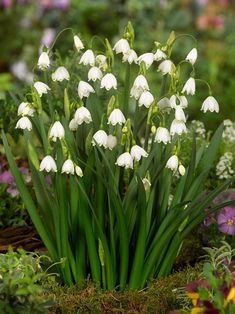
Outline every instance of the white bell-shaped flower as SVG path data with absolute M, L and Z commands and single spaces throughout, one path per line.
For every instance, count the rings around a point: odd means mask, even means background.
M 107 146 L 111 151 L 117 144 L 117 138 L 114 136 L 110 134 L 109 136 L 108 134 L 107 141 Z
M 182 164 L 180 165 L 179 166 L 178 170 L 181 176 L 185 176 L 184 175 L 186 171 L 185 168 Z
M 158 127 L 156 133 L 154 141 L 155 142 L 161 143 L 161 142 L 165 144 L 166 146 L 166 144 L 171 142 L 171 137 L 169 132 L 167 128 L 163 127 Z
M 101 68 L 105 66 L 106 64 L 107 57 L 104 55 L 100 54 L 95 57 L 95 61 L 99 68 Z
M 40 81 L 34 83 L 34 87 L 39 95 L 41 98 L 43 94 L 47 94 L 47 93 L 50 89 L 48 85 L 42 82 L 38 82 Z
M 174 172 L 176 172 L 178 168 L 179 161 L 177 156 L 176 155 L 172 155 L 174 156 L 171 156 L 168 160 L 166 164 L 166 168 L 167 168 L 173 171 Z
M 71 174 L 74 175 L 75 169 L 73 161 L 71 159 L 67 159 L 63 164 L 62 168 L 61 173 Z
M 120 53 L 125 54 L 129 52 L 130 51 L 130 47 L 128 41 L 125 39 L 121 39 L 117 41 L 113 48 L 113 49 L 117 54 Z
M 88 51 L 87 49 L 81 57 L 79 64 L 94 66 L 95 62 L 95 56 L 92 50 L 88 49 Z
M 190 62 L 192 65 L 196 62 L 197 58 L 197 49 L 195 48 L 193 48 L 188 54 L 186 57 L 186 60 Z
M 117 108 L 113 110 L 110 115 L 108 119 L 108 124 L 112 124 L 114 126 L 117 124 L 123 125 L 126 121 L 125 117 L 120 109 Z
M 149 108 L 152 103 L 154 102 L 154 98 L 152 94 L 148 91 L 144 91 L 141 95 L 138 102 L 139 104 L 139 106 L 146 106 L 144 107 Z
M 137 63 L 138 57 L 136 52 L 132 49 L 131 48 L 128 52 L 123 55 L 122 61 L 125 62 L 129 62 L 127 63 L 131 64 L 134 63 L 132 62 Z
M 37 65 L 38 65 L 39 69 L 44 70 L 46 70 L 50 65 L 50 60 L 48 54 L 46 52 L 42 52 L 40 56 L 39 57 Z
M 32 128 L 32 124 L 28 117 L 24 116 L 25 117 L 22 117 L 17 121 L 16 126 L 15 128 L 18 129 L 24 129 L 22 130 L 26 129 L 30 131 Z
M 95 67 L 91 67 L 88 73 L 88 81 L 92 81 L 95 82 L 97 80 L 101 80 L 102 76 L 103 76 L 102 72 L 99 68 L 94 66 Z
M 60 123 L 62 122 L 56 121 L 52 126 L 49 133 L 49 138 L 53 140 L 52 141 L 56 142 L 57 138 L 61 139 L 64 138 L 65 132 L 63 125 Z
M 78 52 L 84 48 L 84 46 L 80 38 L 78 37 L 80 36 L 75 35 L 73 39 L 74 39 L 74 44 Z
M 162 72 L 163 75 L 169 74 L 171 75 L 173 71 L 174 66 L 172 61 L 170 60 L 165 60 L 161 62 L 158 67 L 158 71 Z
M 187 133 L 187 129 L 185 123 L 183 121 L 174 119 L 171 124 L 170 129 L 170 133 L 173 137 L 176 134 L 180 135 L 184 133 Z
M 108 136 L 106 132 L 103 130 L 99 130 L 93 135 L 92 144 L 93 146 L 97 145 L 101 147 L 102 145 L 105 148 L 107 148 L 107 140 Z
M 188 95 L 194 95 L 195 93 L 196 86 L 195 81 L 195 79 L 191 77 L 186 81 L 186 82 L 182 90 L 182 93 L 186 93 Z
M 115 164 L 121 167 L 124 167 L 126 169 L 133 169 L 133 159 L 130 153 L 126 152 L 122 154 L 117 158 L 117 160 Z
M 167 97 L 165 97 L 161 99 L 157 102 L 157 107 L 161 110 L 169 109 L 171 108 L 170 101 Z
M 40 164 L 39 171 L 43 171 L 45 170 L 47 172 L 57 172 L 57 167 L 55 161 L 52 156 L 48 155 L 44 157 Z
M 89 97 L 90 93 L 95 93 L 95 91 L 93 87 L 88 83 L 84 81 L 80 81 L 78 85 L 78 94 L 80 98 L 81 99 L 85 97 Z
M 101 85 L 100 87 L 101 89 L 104 88 L 107 90 L 110 90 L 112 88 L 117 89 L 117 81 L 115 76 L 111 73 L 107 73 L 106 76 L 105 74 L 101 81 Z
M 69 81 L 70 77 L 69 73 L 65 67 L 61 66 L 62 67 L 58 67 L 54 73 L 52 75 L 52 79 L 53 81 L 62 82 L 64 80 L 65 80 Z
M 90 113 L 88 109 L 83 106 L 79 108 L 76 111 L 74 116 L 75 122 L 77 125 L 81 125 L 83 122 L 89 124 L 92 120 L 92 118 Z
M 81 168 L 77 165 L 75 167 L 75 173 L 78 175 L 76 176 L 83 177 L 83 172 Z
M 148 153 L 141 147 L 139 145 L 135 145 L 133 146 L 132 147 L 130 153 L 133 159 L 133 160 L 137 161 L 141 161 L 139 160 L 143 157 L 148 157 Z
M 70 122 L 69 125 L 69 129 L 72 131 L 76 131 L 78 127 L 78 123 L 76 121 L 74 117 Z
M 154 59 L 155 61 L 159 61 L 167 58 L 167 56 L 161 49 L 157 49 L 156 53 L 154 55 Z
M 188 107 L 188 103 L 187 99 L 184 95 L 180 95 L 176 94 L 178 95 L 172 95 L 170 98 L 170 104 L 171 108 L 175 109 L 178 105 L 179 106 L 183 109 L 187 108 Z
M 216 99 L 212 96 L 208 96 L 204 101 L 202 105 L 201 109 L 204 113 L 208 111 L 213 112 L 214 112 L 218 113 L 219 111 L 219 105 Z
M 139 98 L 144 91 L 149 90 L 148 82 L 147 82 L 146 78 L 142 75 L 138 75 L 135 80 L 131 89 L 130 94 L 132 98 L 133 96 L 136 100 L 139 99 Z
M 152 53 L 145 53 L 141 55 L 140 55 L 138 59 L 138 63 L 141 64 L 141 62 L 144 62 L 147 69 L 151 66 L 154 60 L 154 54 Z
M 30 105 L 28 102 L 23 102 L 19 105 L 18 109 L 18 113 L 17 111 L 18 116 L 31 116 L 31 117 L 33 116 L 35 111 Z
M 175 119 L 177 120 L 184 121 L 182 122 L 186 123 L 186 119 L 185 114 L 183 110 L 180 106 L 176 106 L 175 111 Z

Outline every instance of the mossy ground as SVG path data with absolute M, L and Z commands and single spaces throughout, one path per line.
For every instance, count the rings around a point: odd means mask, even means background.
M 148 314 L 154 313 L 165 314 L 172 310 L 179 308 L 182 306 L 175 290 L 173 290 L 180 287 L 184 287 L 188 280 L 198 278 L 201 271 L 201 267 L 198 263 L 195 267 L 187 266 L 184 270 L 176 272 L 169 276 L 168 277 L 155 280 L 150 283 L 147 288 L 140 291 L 132 290 L 126 290 L 122 292 L 114 291 L 104 291 L 96 287 L 88 281 L 82 289 L 75 286 L 69 288 L 64 286 L 58 286 L 53 288 L 47 293 L 47 297 L 55 301 L 55 306 L 50 311 L 51 314 L 60 313 L 72 314 L 79 313 L 122 313 L 133 314 L 137 313 Z

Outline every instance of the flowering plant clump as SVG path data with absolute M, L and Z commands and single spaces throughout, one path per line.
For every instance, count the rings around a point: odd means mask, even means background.
M 204 210 L 218 194 L 229 186 L 230 180 L 226 181 L 205 196 L 203 186 L 214 160 L 219 147 L 223 129 L 222 124 L 215 133 L 208 147 L 202 146 L 197 152 L 195 139 L 193 143 L 189 165 L 183 165 L 181 158 L 181 136 L 187 133 L 187 115 L 185 111 L 190 103 L 190 97 L 195 94 L 202 80 L 197 80 L 194 65 L 197 58 L 197 51 L 195 46 L 178 65 L 173 62 L 172 53 L 175 41 L 183 38 L 172 33 L 165 44 L 156 42 L 152 51 L 139 55 L 134 51 L 134 30 L 129 22 L 122 37 L 112 47 L 108 40 L 96 42 L 98 37 L 94 37 L 88 46 L 75 34 L 74 38 L 75 52 L 66 60 L 54 60 L 53 49 L 43 52 L 38 61 L 39 75 L 35 80 L 31 90 L 22 101 L 28 105 L 21 105 L 20 118 L 15 127 L 23 130 L 26 144 L 33 185 L 32 191 L 28 190 L 16 166 L 4 133 L 3 140 L 8 160 L 19 190 L 34 223 L 52 258 L 55 262 L 66 256 L 65 267 L 60 269 L 62 279 L 69 285 L 82 282 L 88 275 L 104 288 L 142 288 L 150 278 L 168 275 L 171 270 L 183 239 L 193 228 L 205 218 Z M 209 95 L 202 105 L 201 110 L 218 112 L 219 107 L 209 88 Z M 181 68 L 188 66 L 190 73 L 187 78 L 181 77 Z M 209 212 L 231 204 L 227 203 L 214 205 Z M 49 174 L 52 184 L 45 184 Z M 155 77 L 150 81 L 151 70 Z

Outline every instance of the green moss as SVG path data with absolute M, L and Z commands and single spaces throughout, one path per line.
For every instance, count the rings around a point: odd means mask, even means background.
M 200 265 L 197 265 L 193 268 L 188 266 L 182 271 L 174 273 L 168 277 L 154 280 L 150 283 L 148 287 L 140 291 L 130 290 L 126 290 L 122 292 L 112 291 L 103 291 L 100 289 L 95 287 L 91 282 L 87 282 L 85 288 L 79 288 L 75 286 L 69 288 L 60 286 L 54 287 L 48 293 L 47 297 L 54 300 L 57 304 L 50 311 L 51 314 L 60 313 L 72 314 L 73 313 L 125 313 L 133 314 L 137 313 L 148 314 L 154 313 L 165 314 L 170 312 L 168 311 L 181 307 L 174 289 L 181 287 L 184 287 L 188 280 L 198 278 L 200 271 Z

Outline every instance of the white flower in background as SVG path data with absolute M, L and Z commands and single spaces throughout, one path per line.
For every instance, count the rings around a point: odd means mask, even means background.
M 54 158 L 49 155 L 48 155 L 44 157 L 40 164 L 39 171 L 41 171 L 45 170 L 47 172 L 57 172 L 57 168 Z
M 117 82 L 116 78 L 113 74 L 109 73 L 105 74 L 101 81 L 101 85 L 100 87 L 101 89 L 104 88 L 107 90 L 110 90 L 112 88 L 117 89 Z
M 191 77 L 186 81 L 186 82 L 182 90 L 182 93 L 186 93 L 187 95 L 191 94 L 189 95 L 194 95 L 195 93 L 196 86 L 195 81 L 195 79 Z
M 22 117 L 17 121 L 16 126 L 15 128 L 18 129 L 26 129 L 30 131 L 32 128 L 32 124 L 28 117 Z
M 180 165 L 179 166 L 178 170 L 180 175 L 183 176 L 184 176 L 186 171 L 184 166 L 182 164 Z
M 141 157 L 148 157 L 148 153 L 141 147 L 137 145 L 133 145 L 135 146 L 132 146 L 130 153 L 133 159 L 134 160 L 138 162 L 139 160 L 140 162 Z
M 170 129 L 170 133 L 173 137 L 176 134 L 181 135 L 182 133 L 186 133 L 187 131 L 185 123 L 183 121 L 174 119 L 171 124 Z
M 32 117 L 35 111 L 30 105 L 31 104 L 27 102 L 23 102 L 19 105 L 18 110 L 18 116 L 30 116 Z
M 148 91 L 144 91 L 141 95 L 138 102 L 140 107 L 142 106 L 146 106 L 144 107 L 149 108 L 152 103 L 154 102 L 154 98 L 152 94 Z
M 52 75 L 52 79 L 53 81 L 62 82 L 64 80 L 65 80 L 69 81 L 70 77 L 69 73 L 65 67 L 61 66 L 62 67 L 58 67 L 54 73 Z
M 83 177 L 83 172 L 81 168 L 77 165 L 75 167 L 75 171 L 77 175 L 77 176 L 82 177 Z
M 192 120 L 191 123 L 191 127 L 194 132 L 198 135 L 203 138 L 205 138 L 206 134 L 206 132 L 205 127 L 203 122 L 198 120 Z
M 133 169 L 133 159 L 130 153 L 126 152 L 122 154 L 117 158 L 117 160 L 115 164 L 121 167 L 124 167 L 126 169 Z
M 100 54 L 96 56 L 95 59 L 96 64 L 101 68 L 105 66 L 106 64 L 107 57 L 104 55 Z
M 193 66 L 195 62 L 196 62 L 197 58 L 197 49 L 195 48 L 193 48 L 188 54 L 186 57 L 187 62 L 188 60 Z
M 74 44 L 78 52 L 84 48 L 84 46 L 80 38 L 76 35 L 75 35 L 73 39 L 74 39 Z
M 95 62 L 95 56 L 92 50 L 88 49 L 88 51 L 87 49 L 81 57 L 79 64 L 94 66 Z
M 136 53 L 133 49 L 130 49 L 129 52 L 128 52 L 123 55 L 123 57 L 122 61 L 124 62 L 128 62 L 130 64 L 134 63 L 132 62 L 137 63 L 138 57 Z
M 154 54 L 152 53 L 145 53 L 141 55 L 140 55 L 138 59 L 138 63 L 141 64 L 141 62 L 144 62 L 146 66 L 147 69 L 151 66 L 154 60 Z
M 111 151 L 117 144 L 117 139 L 116 137 L 112 135 L 108 135 L 107 140 L 107 146 Z
M 201 109 L 204 113 L 208 111 L 213 112 L 214 112 L 218 113 L 219 111 L 219 105 L 216 99 L 212 96 L 208 96 L 204 101 L 202 105 Z
M 50 65 L 50 60 L 48 54 L 46 52 L 42 52 L 40 56 L 39 57 L 37 65 L 38 65 L 39 69 L 44 70 L 46 70 Z
M 92 143 L 93 146 L 97 145 L 101 147 L 102 145 L 105 148 L 107 148 L 107 140 L 108 136 L 106 132 L 102 130 L 98 130 L 93 136 Z
M 126 121 L 125 117 L 120 109 L 117 108 L 113 110 L 110 115 L 108 119 L 108 124 L 112 124 L 114 126 L 117 124 L 123 125 Z
M 84 81 L 80 81 L 78 85 L 78 94 L 80 98 L 81 99 L 85 97 L 89 97 L 90 93 L 95 93 L 95 91 L 92 86 L 88 83 Z
M 103 76 L 102 72 L 99 68 L 94 66 L 95 67 L 90 68 L 89 72 L 88 73 L 88 81 L 92 81 L 95 82 L 97 80 L 101 80 L 102 76 Z
M 78 108 L 75 113 L 74 118 L 75 122 L 77 125 L 81 125 L 84 122 L 88 124 L 92 121 L 92 119 L 91 115 L 89 111 L 86 107 L 82 106 L 83 107 Z
M 163 75 L 169 74 L 171 75 L 173 71 L 174 66 L 171 60 L 164 60 L 164 61 L 160 63 L 158 67 L 158 71 L 162 72 Z
M 167 56 L 161 49 L 157 49 L 156 53 L 154 55 L 154 59 L 155 61 L 159 61 L 163 59 L 166 59 L 167 57 Z
M 166 164 L 166 168 L 167 168 L 173 171 L 174 172 L 176 172 L 178 168 L 178 162 L 179 164 L 178 157 L 176 155 L 172 155 L 174 156 L 171 156 L 168 160 Z
M 78 127 L 78 125 L 74 117 L 70 122 L 69 125 L 69 129 L 72 131 L 76 131 Z
M 53 139 L 51 140 L 55 142 L 56 142 L 57 138 L 62 139 L 64 137 L 65 133 L 63 125 L 58 121 L 56 121 L 52 126 L 49 133 L 49 138 Z
M 144 91 L 149 90 L 148 82 L 147 82 L 146 78 L 142 75 L 138 75 L 135 80 L 131 89 L 130 94 L 132 98 L 133 96 L 136 100 L 139 99 L 139 98 Z
M 61 173 L 71 174 L 74 175 L 75 168 L 74 165 L 73 161 L 71 159 L 67 159 L 64 163 L 62 167 L 62 169 Z
M 172 95 L 170 98 L 170 104 L 171 108 L 175 109 L 178 105 L 179 106 L 183 109 L 188 107 L 188 103 L 187 99 L 184 95 L 180 95 L 176 94 L 178 95 Z
M 177 120 L 184 121 L 182 122 L 186 123 L 186 119 L 185 114 L 183 110 L 180 106 L 176 106 L 175 111 L 175 119 Z
M 143 178 L 142 180 L 144 187 L 145 191 L 149 190 L 151 186 L 151 182 L 146 178 Z
M 120 41 L 119 39 L 115 45 L 114 45 L 113 49 L 117 54 L 120 53 L 125 54 L 129 52 L 130 48 L 128 41 L 125 39 L 120 39 Z
M 233 160 L 233 153 L 231 152 L 226 152 L 225 154 L 221 156 L 217 165 L 216 166 L 216 174 L 219 178 L 220 179 L 229 179 L 234 177 Z
M 167 110 L 171 109 L 170 100 L 166 97 L 163 98 L 157 102 L 157 105 L 160 110 Z
M 235 142 L 235 122 L 230 121 L 232 120 L 227 119 L 223 121 L 223 123 L 225 127 L 222 135 L 223 139 L 224 139 L 228 142 Z
M 27 82 L 28 84 L 32 84 L 33 82 L 34 74 L 29 71 L 27 66 L 25 62 L 21 60 L 17 61 L 16 61 L 11 64 L 10 69 L 14 76 L 20 80 Z
M 171 140 L 170 134 L 167 128 L 163 127 L 158 127 L 156 133 L 154 141 L 155 142 L 161 143 L 162 141 L 165 145 L 166 144 L 171 142 Z
M 47 94 L 48 90 L 50 90 L 49 86 L 46 84 L 42 82 L 38 82 L 40 81 L 34 83 L 34 87 L 41 98 L 43 94 Z

